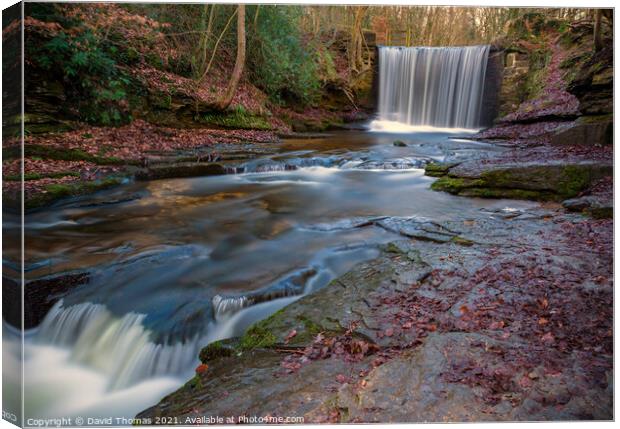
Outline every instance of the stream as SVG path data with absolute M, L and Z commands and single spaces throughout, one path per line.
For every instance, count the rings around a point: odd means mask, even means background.
M 372 222 L 383 217 L 418 217 L 433 220 L 475 218 L 481 210 L 532 205 L 524 202 L 463 198 L 429 190 L 433 178 L 424 176 L 424 165 L 431 160 L 456 160 L 489 154 L 502 148 L 457 137 L 462 135 L 425 129 L 405 134 L 361 131 L 340 131 L 317 139 L 288 139 L 277 144 L 277 153 L 238 163 L 229 175 L 130 183 L 97 194 L 61 201 L 52 207 L 29 214 L 26 227 L 26 279 L 70 271 L 88 270 L 91 281 L 74 289 L 52 308 L 41 325 L 27 333 L 24 347 L 26 418 L 93 416 L 130 418 L 192 378 L 199 350 L 211 341 L 240 335 L 250 325 L 350 270 L 355 264 L 378 256 L 380 245 L 402 237 Z M 21 344 L 17 335 L 4 323 L 4 362 L 18 369 Z M 19 386 L 19 370 L 9 384 Z M 394 146 L 393 141 L 402 140 L 407 146 Z

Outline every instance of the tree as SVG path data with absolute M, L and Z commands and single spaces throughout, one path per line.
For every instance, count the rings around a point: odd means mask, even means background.
M 594 34 L 594 49 L 596 53 L 601 50 L 603 46 L 602 39 L 601 29 L 602 11 L 601 9 L 597 9 L 595 13 Z
M 368 6 L 355 6 L 354 22 L 351 28 L 350 41 L 348 49 L 349 63 L 350 70 L 357 72 L 364 67 L 363 60 L 363 34 L 362 25 L 363 19 L 368 8 Z
M 237 12 L 237 52 L 235 64 L 225 95 L 219 100 L 218 107 L 222 110 L 226 109 L 230 105 L 235 94 L 244 68 L 246 47 L 245 24 L 245 5 L 239 4 Z

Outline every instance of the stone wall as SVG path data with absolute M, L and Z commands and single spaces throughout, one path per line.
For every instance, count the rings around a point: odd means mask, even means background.
M 509 52 L 501 51 L 504 63 L 501 89 L 499 92 L 499 100 L 498 112 L 499 116 L 503 116 L 511 112 L 515 111 L 523 100 L 523 93 L 522 88 L 525 81 L 530 70 L 529 59 L 527 54 L 516 52 Z

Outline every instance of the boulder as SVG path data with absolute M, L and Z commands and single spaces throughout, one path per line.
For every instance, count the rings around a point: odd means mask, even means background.
M 439 191 L 445 191 L 456 195 L 495 198 L 528 199 L 542 201 L 561 201 L 576 196 L 598 180 L 613 174 L 613 164 L 594 161 L 586 161 L 570 163 L 562 161 L 542 161 L 536 162 L 490 165 L 479 169 L 471 168 L 464 164 L 454 167 L 445 175 L 432 184 L 431 189 Z
M 600 195 L 589 195 L 580 197 L 569 199 L 562 202 L 563 207 L 570 211 L 577 212 L 582 212 L 599 219 L 606 218 L 613 218 L 613 199 Z
M 582 117 L 573 123 L 562 128 L 555 132 L 551 139 L 551 144 L 558 145 L 583 145 L 587 146 L 600 145 L 609 145 L 613 144 L 613 116 L 609 115 L 593 116 Z

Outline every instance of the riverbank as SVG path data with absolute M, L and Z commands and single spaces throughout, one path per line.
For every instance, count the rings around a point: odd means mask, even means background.
M 75 130 L 66 132 L 27 136 L 24 140 L 24 204 L 27 211 L 47 206 L 63 198 L 84 195 L 134 180 L 143 180 L 225 174 L 235 165 L 235 161 L 248 161 L 274 152 L 282 138 L 299 136 L 320 137 L 323 131 L 347 128 L 345 120 L 352 121 L 365 117 L 363 112 L 346 113 L 344 118 L 331 112 L 316 110 L 303 119 L 298 118 L 296 128 L 285 125 L 268 129 L 238 128 L 174 128 L 155 125 L 139 120 L 118 128 L 77 125 Z M 21 191 L 21 139 L 5 139 L 3 150 L 3 195 L 7 209 L 19 210 L 21 203 L 19 199 Z M 304 133 L 298 133 L 295 129 L 308 130 Z M 300 115 L 289 112 L 294 117 Z
M 392 228 L 408 239 L 386 245 L 380 258 L 358 266 L 324 288 L 288 306 L 250 328 L 242 338 L 210 344 L 200 353 L 202 363 L 191 381 L 137 417 L 173 416 L 182 425 L 186 418 L 201 416 L 303 416 L 305 423 L 338 423 L 387 422 L 612 419 L 612 271 L 611 220 L 594 220 L 567 213 L 558 205 L 553 204 L 529 210 L 507 209 L 481 213 L 478 218 L 437 223 L 414 218 L 393 220 Z

